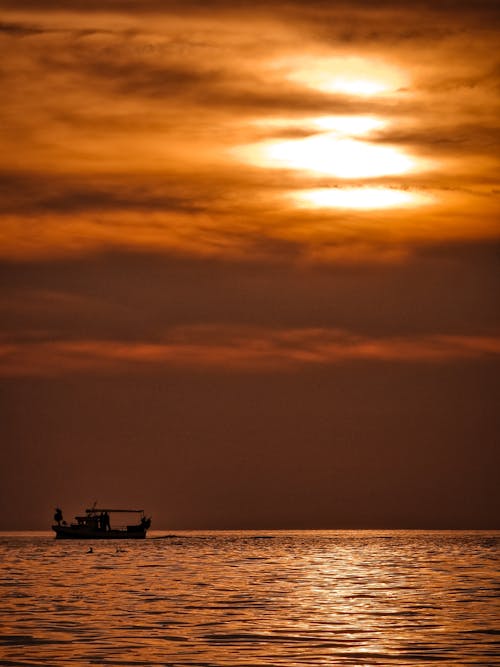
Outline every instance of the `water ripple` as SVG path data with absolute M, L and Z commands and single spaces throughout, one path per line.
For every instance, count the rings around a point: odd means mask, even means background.
M 500 665 L 499 533 L 440 533 L 339 531 L 260 534 L 246 533 L 189 533 L 132 543 L 117 551 L 114 542 L 93 544 L 94 553 L 88 554 L 88 543 L 67 543 L 37 536 L 0 536 L 0 553 L 3 565 L 0 573 L 2 634 L 0 638 L 0 664 L 17 666 L 90 665 L 245 667 L 312 665 L 354 665 L 364 667 L 379 665 Z

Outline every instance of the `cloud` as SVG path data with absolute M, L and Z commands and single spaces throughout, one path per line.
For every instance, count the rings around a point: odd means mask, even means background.
M 31 214 L 40 215 L 50 213 L 57 215 L 72 213 L 122 211 L 140 211 L 144 212 L 161 210 L 170 212 L 193 213 L 201 212 L 204 208 L 201 201 L 197 202 L 192 196 L 182 196 L 178 187 L 163 183 L 140 182 L 136 179 L 74 177 L 61 175 L 2 172 L 0 176 L 0 212 L 8 214 Z
M 0 263 L 0 319 L 5 341 L 38 343 L 86 340 L 165 344 L 165 332 L 182 330 L 187 326 L 222 328 L 220 322 L 246 331 L 251 325 L 265 331 L 305 330 L 348 331 L 366 339 L 391 339 L 432 338 L 446 332 L 453 336 L 492 337 L 499 329 L 498 307 L 499 293 L 498 266 L 499 248 L 490 243 L 454 243 L 421 246 L 413 255 L 397 262 L 303 262 L 300 247 L 275 244 L 260 249 L 255 241 L 256 250 L 242 259 L 230 259 L 228 255 L 207 257 L 166 253 L 164 249 L 141 253 L 135 247 L 127 252 L 88 253 L 84 255 L 21 259 L 10 258 Z M 383 244 L 378 252 L 388 252 Z
M 98 372 L 127 373 L 131 371 L 154 370 L 159 372 L 174 368 L 185 368 L 198 371 L 209 369 L 224 372 L 242 371 L 251 373 L 290 371 L 311 366 L 326 366 L 334 364 L 356 362 L 445 363 L 495 357 L 500 356 L 500 336 L 469 336 L 441 335 L 401 338 L 370 338 L 356 335 L 346 331 L 322 329 L 296 329 L 282 330 L 227 326 L 198 326 L 171 329 L 165 336 L 163 341 L 143 341 L 75 340 L 67 341 L 11 342 L 5 341 L 0 344 L 0 374 L 6 376 L 56 376 L 78 372 L 93 373 Z
M 0 254 L 5 258 L 73 257 L 121 248 L 246 262 L 256 258 L 274 262 L 330 264 L 401 263 L 426 244 L 498 239 L 498 158 L 493 148 L 498 142 L 498 64 L 491 58 L 496 10 L 492 3 L 444 3 L 438 9 L 423 1 L 403 7 L 397 2 L 309 3 L 281 0 L 271 3 L 212 2 L 209 10 L 203 2 L 172 3 L 146 2 L 139 9 L 126 1 L 103 7 L 95 3 L 74 3 L 63 11 L 45 3 L 7 4 L 1 37 L 6 48 L 3 117 L 4 149 L 0 163 L 1 210 L 5 214 L 0 233 Z M 291 193 L 301 190 L 343 186 L 339 179 L 315 176 L 305 171 L 251 166 L 234 149 L 266 139 L 282 140 L 284 128 L 264 122 L 286 117 L 294 119 L 294 140 L 311 131 L 307 119 L 335 115 L 373 115 L 387 123 L 369 139 L 422 159 L 422 171 L 372 180 L 370 184 L 431 195 L 435 205 L 403 211 L 296 210 Z M 408 85 L 394 95 L 374 97 L 326 93 L 292 80 L 278 63 L 303 57 L 319 64 L 350 57 L 386 62 L 405 73 Z M 429 48 L 414 50 L 426 34 Z M 366 186 L 366 181 L 352 178 L 347 185 Z M 482 30 L 480 17 L 490 19 Z

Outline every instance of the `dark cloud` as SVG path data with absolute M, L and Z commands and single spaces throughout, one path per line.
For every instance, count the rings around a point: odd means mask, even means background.
M 169 191 L 168 183 L 155 188 L 145 182 L 139 184 L 132 178 L 121 179 L 117 176 L 106 183 L 104 177 L 97 181 L 83 177 L 70 177 L 63 175 L 39 175 L 24 173 L 2 172 L 0 176 L 0 194 L 1 198 L 0 209 L 3 213 L 31 214 L 62 213 L 78 213 L 90 211 L 112 211 L 129 210 L 146 211 L 159 210 L 171 212 L 175 211 L 195 213 L 204 210 L 200 202 L 194 201 L 192 197 L 183 197 Z
M 12 340 L 28 331 L 42 341 L 60 337 L 67 340 L 86 338 L 91 339 L 133 341 L 163 341 L 166 330 L 175 327 L 228 324 L 283 329 L 322 328 L 347 330 L 362 336 L 496 335 L 500 329 L 497 306 L 500 288 L 497 271 L 499 250 L 490 244 L 454 244 L 423 247 L 412 261 L 400 265 L 323 268 L 252 262 L 242 263 L 126 253 L 48 262 L 4 263 L 0 266 L 0 276 L 5 287 L 2 308 L 3 328 Z
M 169 0 L 168 10 L 173 13 L 180 12 L 184 15 L 196 10 L 207 14 L 213 11 L 222 11 L 226 15 L 231 8 L 236 12 L 264 11 L 271 12 L 276 10 L 297 9 L 313 13 L 332 13 L 345 9 L 354 9 L 362 11 L 373 9 L 373 0 L 340 0 L 332 7 L 330 0 L 314 0 L 306 5 L 300 0 L 276 0 L 270 3 L 263 0 L 257 0 L 250 8 L 245 0 L 213 0 L 209 7 L 201 0 Z M 482 12 L 495 15 L 499 14 L 498 3 L 494 0 L 478 0 L 472 5 L 466 0 L 443 0 L 437 5 L 431 0 L 413 0 L 405 5 L 405 9 L 430 12 L 460 14 L 474 14 Z M 119 12 L 124 11 L 142 14 L 150 11 L 157 12 L 165 8 L 161 0 L 145 0 L 139 8 L 133 0 L 113 0 L 106 8 L 97 0 L 83 0 L 72 4 L 64 10 L 78 12 L 83 10 L 93 13 L 114 11 Z M 39 1 L 35 0 L 2 0 L 2 6 L 6 8 L 32 10 L 40 8 L 46 10 L 57 10 L 52 0 Z M 376 6 L 381 9 L 398 9 L 402 7 L 397 0 L 380 0 Z
M 474 124 L 471 122 L 466 124 L 454 123 L 447 126 L 439 125 L 433 126 L 431 121 L 427 126 L 419 128 L 395 128 L 381 131 L 373 136 L 373 141 L 387 143 L 393 145 L 401 144 L 408 147 L 412 147 L 423 153 L 445 156 L 456 156 L 477 155 L 481 153 L 491 155 L 491 146 L 500 144 L 500 127 Z M 491 174 L 491 181 L 497 182 L 496 174 Z M 482 180 L 488 180 L 488 176 L 481 175 Z
M 46 72 L 59 75 L 64 73 L 77 79 L 83 87 L 89 86 L 105 95 L 143 99 L 146 103 L 169 104 L 172 109 L 183 105 L 185 115 L 196 117 L 202 108 L 204 113 L 210 113 L 211 109 L 228 114 L 238 112 L 286 114 L 293 110 L 294 114 L 304 113 L 357 114 L 379 111 L 392 112 L 392 104 L 382 101 L 364 100 L 354 96 L 327 94 L 279 79 L 269 81 L 244 67 L 235 78 L 234 64 L 218 57 L 214 63 L 200 61 L 193 58 L 196 52 L 185 59 L 178 59 L 177 47 L 190 52 L 189 39 L 174 46 L 169 42 L 154 44 L 149 50 L 147 43 L 132 45 L 128 42 L 126 34 L 120 34 L 104 46 L 79 42 L 68 44 L 63 50 L 60 44 L 35 49 L 38 61 Z M 78 109 L 71 109 L 67 121 L 74 115 L 82 122 Z M 209 53 L 216 49 L 216 44 L 208 44 Z M 132 115 L 129 122 L 135 122 Z
M 23 37 L 29 35 L 34 35 L 43 34 L 48 31 L 40 26 L 32 25 L 20 22 L 0 22 L 0 32 L 14 37 Z

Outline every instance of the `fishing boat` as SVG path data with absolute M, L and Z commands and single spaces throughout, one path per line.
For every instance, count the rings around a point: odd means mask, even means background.
M 121 509 L 99 508 L 94 504 L 91 509 L 86 509 L 84 515 L 76 516 L 74 521 L 69 524 L 63 520 L 62 511 L 57 507 L 54 516 L 55 523 L 51 526 L 56 534 L 56 539 L 144 539 L 151 524 L 151 518 L 147 518 L 143 509 Z M 129 522 L 123 523 L 123 515 L 128 515 Z

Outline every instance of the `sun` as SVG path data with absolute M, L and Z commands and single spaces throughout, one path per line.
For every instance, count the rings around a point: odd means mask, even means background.
M 430 202 L 429 198 L 400 188 L 368 187 L 368 180 L 400 176 L 428 169 L 429 161 L 409 153 L 405 146 L 387 144 L 381 131 L 391 124 L 390 120 L 375 114 L 354 114 L 310 117 L 274 118 L 258 118 L 254 124 L 272 131 L 278 130 L 276 138 L 269 138 L 235 148 L 232 152 L 237 158 L 255 166 L 267 169 L 293 170 L 303 174 L 307 178 L 315 177 L 358 182 L 350 186 L 299 190 L 290 195 L 297 207 L 320 208 L 376 209 L 413 206 Z M 273 64 L 281 76 L 297 84 L 330 94 L 379 98 L 403 93 L 408 83 L 402 71 L 386 63 L 371 59 L 352 57 L 306 58 L 277 61 Z M 283 133 L 290 132 L 295 138 L 283 139 Z M 361 188 L 360 181 L 367 181 Z
M 412 159 L 396 148 L 376 145 L 353 139 L 339 139 L 336 135 L 323 134 L 301 140 L 275 142 L 264 147 L 264 158 L 278 166 L 346 179 L 363 178 L 370 178 L 402 174 L 411 170 L 413 164 Z
M 285 140 L 271 139 L 237 147 L 230 152 L 238 158 L 259 167 L 287 169 L 301 171 L 310 175 L 329 176 L 342 179 L 374 178 L 407 173 L 416 169 L 417 160 L 409 155 L 401 148 L 374 141 L 374 134 L 387 126 L 388 122 L 376 116 L 364 115 L 339 116 L 329 116 L 307 117 L 300 119 L 280 118 L 260 119 L 254 124 L 274 130 L 298 130 L 309 132 L 309 136 Z

